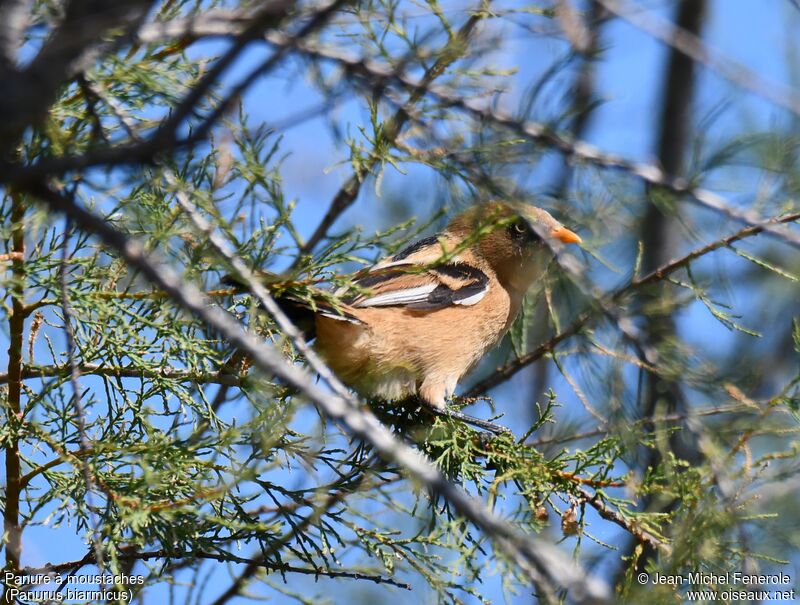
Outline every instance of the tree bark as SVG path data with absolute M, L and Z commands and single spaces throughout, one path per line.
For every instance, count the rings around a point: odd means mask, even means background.
M 676 49 L 671 47 L 663 76 L 663 92 L 656 144 L 659 163 L 669 176 L 683 176 L 685 171 L 685 156 L 692 129 L 691 108 L 695 90 L 695 62 Z M 664 265 L 678 254 L 676 237 L 679 229 L 677 216 L 664 214 L 656 204 L 650 203 L 641 225 L 641 239 L 645 245 L 641 268 L 646 274 Z M 676 332 L 676 324 L 669 302 L 672 296 L 669 283 L 662 283 L 640 298 L 641 305 L 651 311 L 645 316 L 644 331 L 647 344 L 652 350 L 661 351 L 668 347 Z M 656 413 L 669 415 L 685 412 L 685 401 L 679 383 L 649 372 L 644 377 L 641 405 L 642 418 L 652 418 Z M 682 0 L 677 4 L 676 26 L 696 35 L 700 35 L 707 9 L 707 0 Z M 680 458 L 696 462 L 700 455 L 693 441 L 687 438 L 685 429 L 673 433 L 668 440 L 669 448 Z M 669 511 L 675 502 L 649 498 L 643 504 L 648 511 Z M 643 470 L 659 464 L 662 454 L 654 449 L 648 449 L 641 464 Z M 656 555 L 651 546 L 645 544 L 643 552 L 636 562 L 638 572 L 644 571 L 650 559 Z M 632 553 L 636 545 L 632 543 L 628 554 Z M 621 571 L 617 581 L 621 579 L 625 571 Z

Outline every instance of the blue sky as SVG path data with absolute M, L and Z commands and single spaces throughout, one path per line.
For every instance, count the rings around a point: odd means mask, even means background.
M 642 161 L 652 161 L 665 47 L 631 25 L 616 20 L 603 30 L 604 53 L 596 74 L 597 92 L 603 102 L 594 112 L 585 138 L 600 148 Z M 756 3 L 746 0 L 716 0 L 711 2 L 704 37 L 709 46 L 757 71 L 765 78 L 797 86 L 797 42 L 800 38 L 800 11 L 787 1 Z M 303 237 L 310 234 L 336 191 L 350 174 L 347 149 L 330 132 L 327 119 L 310 119 L 284 131 L 282 149 L 289 153 L 283 167 L 283 183 L 287 198 L 298 200 L 295 222 Z M 730 106 L 704 135 L 711 141 L 729 139 L 730 133 L 789 124 L 788 116 L 753 94 L 739 91 L 716 75 L 701 68 L 695 114 L 701 117 L 723 102 Z M 437 181 L 428 169 L 410 166 L 404 175 L 388 167 L 380 198 L 370 182 L 363 189 L 360 198 L 333 230 L 360 223 L 367 230 L 386 227 L 389 220 L 380 205 L 389 196 L 405 195 L 410 199 L 409 209 L 423 220 L 436 205 Z M 306 78 L 299 77 L 296 62 L 281 70 L 282 78 L 261 79 L 242 99 L 252 124 L 279 122 L 324 100 Z M 512 108 L 527 84 L 567 50 L 563 40 L 524 37 L 516 27 L 491 23 L 490 28 L 503 28 L 505 44 L 485 60 L 520 68 L 510 80 L 505 102 Z M 682 336 L 711 358 L 734 346 L 740 337 L 719 325 L 700 304 L 695 304 L 679 319 Z M 51 529 L 30 528 L 26 531 L 25 562 L 32 566 L 73 556 L 81 540 L 62 530 L 55 541 Z M 512 427 L 528 423 L 532 411 L 513 405 L 529 392 L 530 376 L 522 371 L 494 396 Z M 551 384 L 563 405 L 557 413 L 560 418 L 586 421 L 586 415 L 568 383 L 551 371 Z M 748 201 L 759 184 L 748 171 L 725 172 L 724 192 L 733 200 Z M 345 98 L 331 114 L 343 130 L 356 131 L 356 127 L 366 121 L 366 110 L 359 100 Z M 330 597 L 349 586 L 323 579 L 315 585 L 303 578 L 292 578 L 298 588 Z M 264 55 L 264 49 L 252 49 L 227 76 L 231 83 Z M 753 303 L 747 291 L 731 287 L 730 302 L 749 318 Z M 611 245 L 599 251 L 622 265 L 635 254 L 635 249 Z M 582 257 L 602 285 L 608 286 L 621 278 L 598 267 L 587 255 Z M 545 162 L 529 176 L 534 188 L 546 188 L 552 165 Z M 494 600 L 502 600 L 499 577 L 486 576 L 484 594 Z M 353 594 L 362 594 L 365 602 L 384 594 L 381 588 L 370 586 L 352 586 Z M 613 542 L 617 537 L 608 524 L 598 524 L 597 538 Z M 733 256 L 708 261 L 733 270 L 744 262 Z M 205 55 L 225 46 L 222 42 L 200 44 L 193 52 Z M 769 317 L 760 317 L 753 328 L 774 329 Z M 449 15 L 459 11 L 461 2 L 442 3 Z M 552 90 L 554 98 L 569 78 L 557 78 Z M 530 603 L 529 595 L 508 598 L 513 603 Z M 589 224 L 570 224 L 580 233 L 589 232 Z M 215 572 L 221 586 L 225 586 L 226 570 Z M 647 6 L 664 7 L 669 3 L 651 3 Z M 473 408 L 473 413 L 482 414 L 486 409 Z M 530 392 L 528 400 L 533 401 L 538 395 Z M 554 525 L 553 540 L 559 538 Z
M 642 161 L 652 161 L 666 48 L 630 24 L 616 19 L 603 30 L 604 53 L 597 70 L 597 93 L 604 101 L 594 112 L 585 138 L 600 148 Z M 703 37 L 711 48 L 756 70 L 762 77 L 786 84 L 798 84 L 798 74 L 793 72 L 800 32 L 800 12 L 788 2 L 754 3 L 743 0 L 711 1 Z M 310 120 L 286 132 L 283 147 L 292 152 L 284 165 L 284 185 L 287 197 L 299 200 L 295 216 L 302 235 L 308 236 L 348 173 L 347 150 L 333 140 L 324 120 Z M 787 115 L 754 94 L 739 90 L 717 75 L 701 68 L 694 116 L 705 116 L 722 102 L 730 106 L 704 135 L 710 141 L 727 141 L 733 131 L 769 128 L 789 122 Z M 491 56 L 499 65 L 518 66 L 519 72 L 510 79 L 506 103 L 512 109 L 526 86 L 567 50 L 564 41 L 548 38 L 523 37 L 517 29 L 507 24 L 502 26 L 507 44 Z M 314 106 L 321 98 L 300 78 L 294 77 L 283 86 L 271 78 L 252 88 L 244 100 L 253 119 L 266 121 L 297 111 L 298 107 Z M 700 351 L 712 357 L 735 345 L 741 336 L 719 325 L 702 305 L 694 303 L 680 319 L 680 334 Z M 382 186 L 383 196 L 396 195 L 397 191 L 412 192 L 414 214 L 424 219 L 435 206 L 436 179 L 428 170 L 410 166 L 404 175 L 388 169 Z M 531 411 L 518 409 L 519 393 L 526 393 L 531 380 L 524 371 L 495 393 L 495 400 L 511 426 L 525 424 Z M 388 226 L 381 221 L 381 200 L 369 185 L 364 187 L 358 201 L 338 225 L 362 224 L 366 229 Z M 568 384 L 557 374 L 551 373 L 551 385 L 564 405 L 557 413 L 562 419 L 585 419 L 586 414 Z M 720 191 L 748 204 L 756 185 L 752 173 L 731 171 Z M 366 110 L 351 100 L 336 108 L 335 119 L 342 129 L 365 122 Z M 752 301 L 746 292 L 732 288 L 729 301 L 750 319 Z M 593 519 L 594 526 L 588 529 L 603 541 L 616 541 L 615 528 Z M 499 578 L 490 576 L 485 579 L 485 595 L 495 600 L 500 597 Z M 547 163 L 532 176 L 534 188 L 548 186 Z M 708 261 L 733 270 L 742 260 L 730 255 Z M 631 259 L 636 250 L 611 247 L 602 251 L 614 257 Z M 356 592 L 376 595 L 384 593 L 378 587 L 359 587 Z M 771 330 L 769 319 L 762 317 L 752 328 Z M 317 591 L 325 596 L 333 582 L 321 580 Z M 667 3 L 647 4 L 667 16 Z M 556 79 L 554 91 L 570 81 L 566 75 Z M 511 602 L 528 603 L 530 596 L 509 597 Z M 600 278 L 608 283 L 616 277 L 599 271 Z M 727 229 L 718 218 L 712 218 L 723 232 Z M 584 553 L 594 546 L 585 539 Z M 573 225 L 580 234 L 587 226 Z

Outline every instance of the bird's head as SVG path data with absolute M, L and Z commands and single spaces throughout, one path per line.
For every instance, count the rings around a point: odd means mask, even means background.
M 578 244 L 582 240 L 577 234 L 565 227 L 545 210 L 523 202 L 493 201 L 472 208 L 454 218 L 446 230 L 460 237 L 474 239 L 474 251 L 490 265 L 503 285 L 523 293 L 542 274 L 554 256 L 553 252 L 565 244 Z

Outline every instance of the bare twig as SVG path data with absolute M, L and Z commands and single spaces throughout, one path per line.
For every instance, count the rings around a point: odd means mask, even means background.
M 595 0 L 602 6 L 658 40 L 676 49 L 694 61 L 717 73 L 735 85 L 756 94 L 800 117 L 800 93 L 796 90 L 778 82 L 767 79 L 759 73 L 743 64 L 723 55 L 707 46 L 700 37 L 688 30 L 677 26 L 673 23 L 657 14 L 618 0 Z

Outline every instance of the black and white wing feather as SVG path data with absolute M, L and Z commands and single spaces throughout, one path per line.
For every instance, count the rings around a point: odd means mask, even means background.
M 434 236 L 414 243 L 397 254 L 374 266 L 367 275 L 356 281 L 356 285 L 367 291 L 346 301 L 351 307 L 358 308 L 401 306 L 418 310 L 435 310 L 455 305 L 470 306 L 478 303 L 487 293 L 489 286 L 489 277 L 480 269 L 456 258 L 440 265 L 446 243 L 443 238 Z

